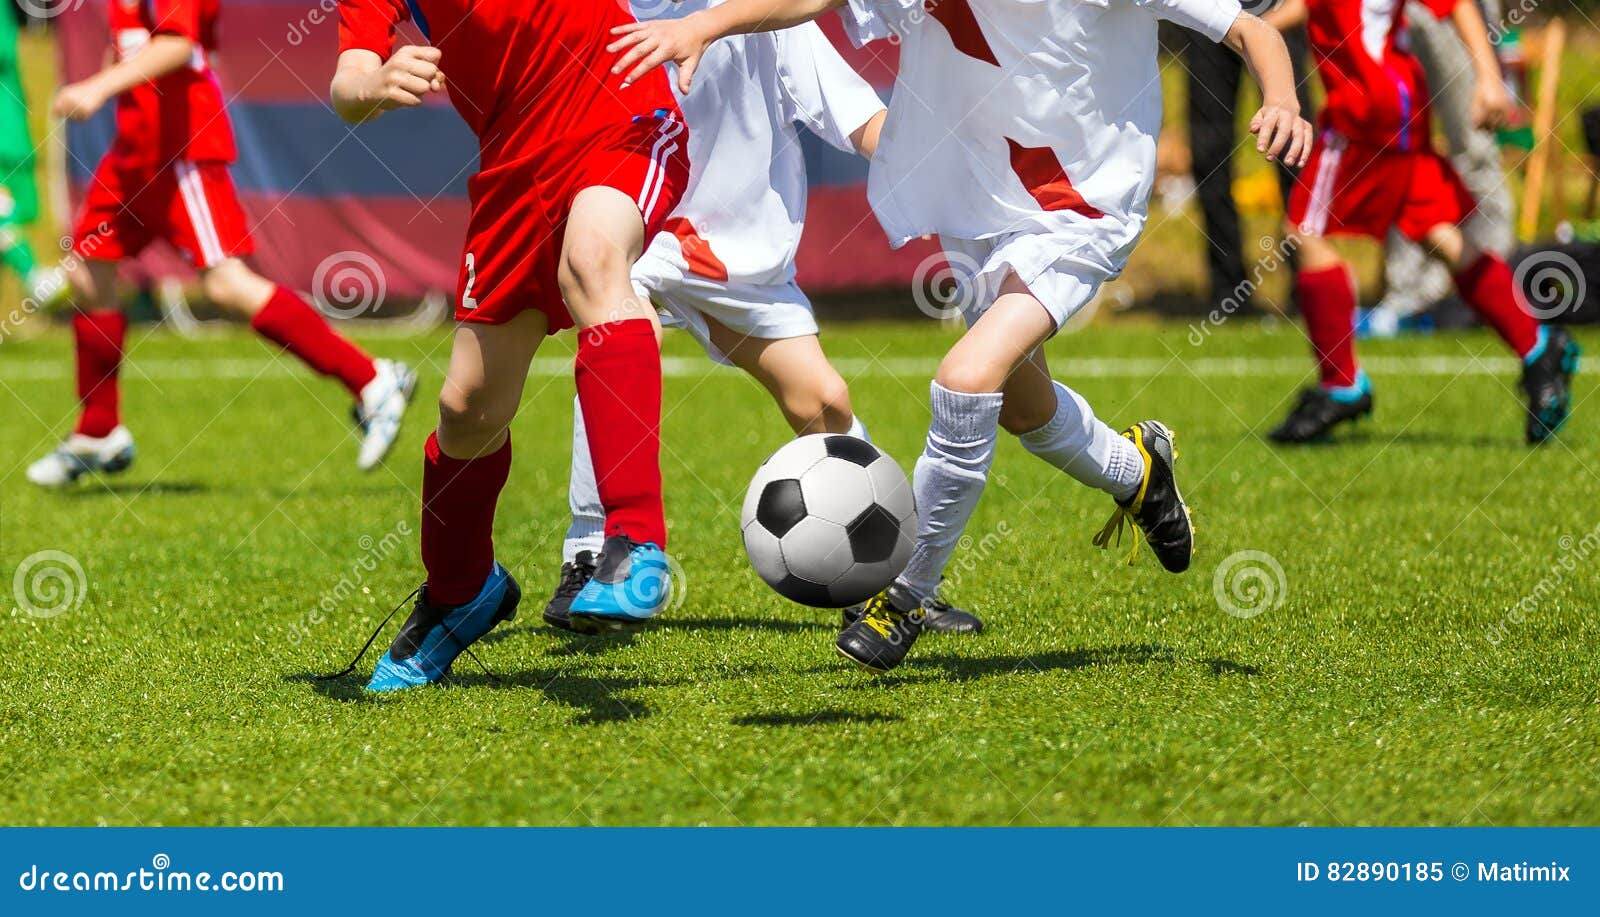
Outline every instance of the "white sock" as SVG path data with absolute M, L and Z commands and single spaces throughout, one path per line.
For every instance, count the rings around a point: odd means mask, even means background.
M 1082 483 L 1103 490 L 1119 500 L 1125 500 L 1133 496 L 1143 478 L 1144 462 L 1136 446 L 1096 418 L 1087 402 L 1078 394 L 1057 381 L 1053 383 L 1057 399 L 1056 413 L 1044 426 L 1019 436 L 1022 445 L 1028 451 Z
M 870 442 L 872 442 L 864 425 L 858 416 L 853 415 L 851 425 L 846 434 Z
M 563 545 L 563 563 L 572 562 L 579 552 L 587 550 L 598 554 L 602 547 L 605 519 L 605 511 L 600 501 L 596 479 L 589 451 L 581 407 L 575 397 L 569 488 L 569 502 L 571 520 Z
M 918 539 L 909 564 L 896 582 L 920 602 L 935 592 L 962 533 L 984 489 L 998 436 L 998 425 L 1003 396 L 999 393 L 971 394 L 949 391 L 935 382 L 931 384 L 932 419 L 924 453 L 917 459 L 913 479 L 913 489 L 919 517 Z

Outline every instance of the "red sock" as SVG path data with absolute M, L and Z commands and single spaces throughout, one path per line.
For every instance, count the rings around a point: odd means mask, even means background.
M 372 358 L 335 331 L 315 309 L 291 291 L 278 285 L 263 308 L 252 318 L 251 327 L 264 337 L 284 348 L 321 374 L 338 378 L 358 398 L 363 387 L 375 377 L 376 371 Z
M 1317 361 L 1323 387 L 1346 387 L 1356 383 L 1358 370 L 1353 346 L 1354 332 L 1355 293 L 1350 275 L 1343 265 L 1313 271 L 1300 271 L 1296 277 L 1297 291 L 1301 309 Z
M 492 568 L 494 559 L 492 528 L 498 496 L 506 482 L 510 468 L 511 450 L 510 439 L 494 453 L 473 459 L 458 459 L 442 453 L 435 432 L 426 441 L 422 488 L 421 553 L 426 573 L 428 601 L 438 605 L 460 605 L 476 598 Z
M 606 509 L 605 535 L 624 535 L 636 542 L 649 542 L 665 549 L 666 537 L 659 458 L 661 402 L 662 395 L 660 354 L 652 323 L 644 318 L 601 324 L 580 332 L 574 374 L 601 505 Z
M 1526 356 L 1537 343 L 1539 325 L 1534 317 L 1520 307 L 1516 299 L 1515 282 L 1511 270 L 1504 260 L 1492 253 L 1484 253 L 1471 265 L 1454 276 L 1455 282 L 1464 301 L 1503 338 L 1518 356 Z
M 75 338 L 77 391 L 81 411 L 75 430 L 79 434 L 99 438 L 107 435 L 120 424 L 118 371 L 122 360 L 127 323 L 124 315 L 119 309 L 75 313 L 72 323 Z

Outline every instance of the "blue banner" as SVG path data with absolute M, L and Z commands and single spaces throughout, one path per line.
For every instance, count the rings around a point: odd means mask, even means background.
M 1600 829 L 387 829 L 288 829 L 0 829 L 0 914 L 196 913 L 288 913 L 291 909 L 341 907 L 425 913 L 434 908 L 508 904 L 518 912 L 651 913 L 680 908 L 713 913 L 816 913 L 843 910 L 989 913 L 1033 909 L 1062 912 L 1109 906 L 1120 912 L 1249 910 L 1286 905 L 1296 913 L 1365 914 L 1450 908 L 1450 912 L 1595 913 L 1600 905 Z

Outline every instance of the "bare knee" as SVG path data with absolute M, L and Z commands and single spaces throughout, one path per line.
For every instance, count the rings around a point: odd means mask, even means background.
M 1047 405 L 1008 396 L 1003 401 L 999 418 L 999 425 L 1009 433 L 1019 436 L 1039 429 L 1047 424 L 1054 416 L 1054 403 Z
M 230 259 L 201 272 L 202 291 L 208 300 L 224 311 L 240 317 L 250 317 L 260 310 L 273 293 L 274 285 L 253 272 L 240 261 Z
M 1323 237 L 1299 233 L 1297 227 L 1285 225 L 1285 246 L 1295 252 L 1298 260 L 1298 270 L 1308 272 L 1322 271 L 1342 266 L 1343 261 L 1335 247 Z
M 68 265 L 64 272 L 71 300 L 75 308 L 80 311 L 107 310 L 116 309 L 120 306 L 116 290 L 117 264 L 113 262 L 90 260 Z
M 1422 243 L 1429 256 L 1440 261 L 1453 271 L 1457 270 L 1475 260 L 1480 253 L 1472 247 L 1459 227 L 1453 224 L 1442 224 L 1432 228 L 1425 236 Z
M 854 418 L 847 383 L 835 373 L 801 389 L 787 390 L 780 394 L 784 410 L 797 434 L 825 432 L 848 432 Z
M 595 231 L 573 231 L 566 237 L 558 272 L 558 279 L 563 296 L 578 324 L 588 326 L 619 319 L 623 316 L 617 313 L 623 300 L 634 298 L 629 275 L 630 261 L 627 253 L 614 241 Z
M 439 399 L 440 419 L 438 433 L 441 446 L 446 453 L 459 458 L 472 457 L 490 451 L 498 446 L 516 413 L 516 400 L 505 398 L 485 387 L 464 387 L 447 380 Z
M 1000 391 L 1005 382 L 1005 372 L 996 368 L 957 358 L 956 350 L 951 352 L 939 366 L 934 381 L 943 388 L 950 391 L 971 394 L 986 394 Z

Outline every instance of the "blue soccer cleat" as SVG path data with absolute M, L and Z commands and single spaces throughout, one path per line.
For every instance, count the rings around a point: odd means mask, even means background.
M 658 614 L 665 605 L 671 591 L 671 576 L 666 553 L 653 543 L 636 543 L 623 536 L 610 536 L 605 541 L 593 576 L 572 601 L 569 613 L 573 628 L 585 632 L 612 631 L 635 627 Z
M 1541 328 L 1537 346 L 1525 359 L 1521 384 L 1527 398 L 1526 441 L 1535 445 L 1545 442 L 1566 423 L 1574 404 L 1571 389 L 1572 378 L 1578 367 L 1580 347 L 1563 327 Z
M 374 692 L 394 692 L 437 682 L 447 674 L 456 658 L 471 644 L 484 636 L 499 623 L 514 618 L 521 594 L 518 584 L 502 566 L 495 563 L 480 592 L 472 601 L 456 607 L 429 604 L 425 587 L 420 591 L 414 610 L 389 649 L 378 662 L 365 690 Z

